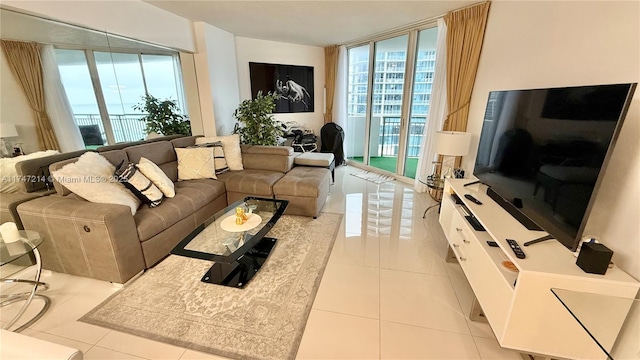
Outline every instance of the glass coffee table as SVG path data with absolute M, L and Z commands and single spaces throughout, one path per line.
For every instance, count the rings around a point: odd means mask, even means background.
M 216 262 L 202 277 L 203 282 L 241 288 L 247 284 L 263 265 L 276 243 L 277 239 L 265 236 L 283 214 L 288 204 L 288 200 L 280 200 L 252 197 L 248 197 L 227 206 L 200 225 L 172 250 L 172 254 Z M 236 224 L 236 208 L 241 208 L 247 215 L 246 221 L 240 225 Z

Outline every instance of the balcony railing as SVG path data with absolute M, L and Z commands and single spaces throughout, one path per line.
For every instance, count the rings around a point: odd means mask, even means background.
M 109 117 L 114 136 L 116 143 L 122 142 L 143 140 L 146 136 L 145 127 L 145 123 L 140 120 L 146 114 L 124 114 L 120 115 L 110 115 Z M 105 130 L 101 118 L 99 114 L 74 114 L 75 121 L 78 126 L 91 125 L 98 125 L 100 129 L 104 144 L 108 144 Z
M 394 117 L 384 117 L 380 128 L 379 143 L 379 156 L 397 156 L 398 154 L 400 123 L 400 118 Z M 424 122 L 412 121 L 410 124 L 408 141 L 407 154 L 408 157 L 418 157 L 425 124 Z

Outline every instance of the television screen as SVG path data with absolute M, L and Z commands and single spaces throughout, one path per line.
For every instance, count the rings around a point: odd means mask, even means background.
M 518 219 L 530 229 L 535 229 L 536 225 L 548 232 L 568 248 L 575 250 L 587 215 L 592 196 L 609 151 L 626 112 L 636 84 L 617 84 L 546 89 L 496 91 L 489 93 L 474 171 L 474 175 L 495 193 L 506 200 Z

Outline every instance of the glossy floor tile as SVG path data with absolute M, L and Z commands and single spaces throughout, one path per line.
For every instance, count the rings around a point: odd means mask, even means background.
M 412 185 L 394 181 L 378 185 L 350 175 L 360 169 L 342 166 L 336 169 L 336 182 L 322 211 L 345 214 L 305 328 L 297 355 L 300 359 L 521 359 L 516 352 L 500 348 L 488 324 L 468 321 L 467 315 L 474 295 L 459 265 L 444 262 L 447 244 L 438 222 L 438 207 L 424 210 L 435 203 L 428 195 L 414 192 Z M 143 359 L 220 360 L 224 358 L 150 340 L 77 321 L 83 315 L 119 289 L 110 283 L 58 273 L 47 272 L 42 278 L 52 286 L 44 293 L 52 299 L 51 307 L 44 317 L 23 332 L 27 335 L 80 349 L 87 359 Z M 19 303 L 0 309 L 0 321 L 4 322 L 19 309 Z M 35 314 L 38 308 L 32 308 L 25 315 Z M 1 287 L 3 293 L 13 289 Z

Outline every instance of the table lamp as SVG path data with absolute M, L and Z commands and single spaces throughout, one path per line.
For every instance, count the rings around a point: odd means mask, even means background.
M 452 131 L 438 131 L 436 134 L 436 153 L 443 155 L 447 161 L 443 160 L 443 167 L 447 163 L 446 171 L 442 175 L 443 178 L 448 178 L 453 177 L 453 167 L 455 163 L 455 156 L 464 156 L 468 154 L 471 140 L 471 133 Z
M 14 137 L 18 137 L 19 135 L 16 128 L 13 124 L 4 123 L 0 122 L 0 151 L 3 156 L 8 156 L 11 152 L 7 149 L 7 145 L 5 142 L 5 138 Z

